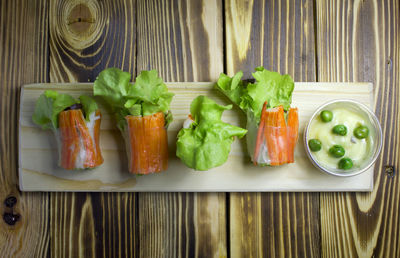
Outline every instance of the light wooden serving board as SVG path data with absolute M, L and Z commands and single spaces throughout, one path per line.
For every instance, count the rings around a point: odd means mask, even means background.
M 95 169 L 84 171 L 67 171 L 57 167 L 57 151 L 55 139 L 51 131 L 45 131 L 33 124 L 32 118 L 35 102 L 45 89 L 53 89 L 63 93 L 68 93 L 75 97 L 83 94 L 92 95 L 92 83 L 52 84 L 33 84 L 24 86 L 21 93 L 19 127 L 19 183 L 21 191 L 133 191 L 204 192 L 288 191 L 371 191 L 373 186 L 373 167 L 361 175 L 345 178 L 328 175 L 315 169 L 307 157 L 303 146 L 302 135 L 307 121 L 318 106 L 333 99 L 354 99 L 373 108 L 373 88 L 371 83 L 296 83 L 292 106 L 298 106 L 300 123 L 299 138 L 295 153 L 295 163 L 276 167 L 257 167 L 252 164 L 247 154 L 245 138 L 234 141 L 228 161 L 222 166 L 206 171 L 195 171 L 186 167 L 175 155 L 176 136 L 188 114 L 191 101 L 198 95 L 209 96 L 220 104 L 231 104 L 224 96 L 213 88 L 213 83 L 166 83 L 170 91 L 176 94 L 171 104 L 174 120 L 168 129 L 170 158 L 168 170 L 162 173 L 137 177 L 127 172 L 127 159 L 123 140 L 104 104 L 99 102 L 103 116 L 101 124 L 101 135 L 100 142 L 105 164 Z M 223 121 L 245 127 L 245 114 L 235 107 L 223 114 Z

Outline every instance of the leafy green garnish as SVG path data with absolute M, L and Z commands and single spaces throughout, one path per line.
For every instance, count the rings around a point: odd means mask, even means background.
M 44 129 L 58 129 L 58 114 L 68 107 L 69 107 L 79 102 L 71 96 L 66 94 L 59 94 L 57 91 L 47 90 L 40 96 L 36 103 L 33 116 L 32 118 L 35 123 L 40 126 Z
M 158 75 L 157 70 L 146 71 L 142 71 L 136 79 L 135 85 L 129 82 L 131 77 L 129 73 L 124 72 L 117 68 L 108 68 L 101 72 L 94 83 L 94 95 L 103 97 L 111 108 L 117 120 L 118 127 L 122 130 L 124 129 L 126 124 L 125 117 L 128 115 L 138 116 L 140 115 L 145 116 L 160 112 L 167 113 L 170 107 L 170 103 L 174 94 L 169 92 L 163 81 Z
M 44 129 L 58 129 L 58 116 L 62 111 L 71 106 L 81 102 L 84 115 L 86 120 L 88 120 L 91 113 L 95 112 L 98 108 L 97 104 L 91 97 L 84 95 L 80 96 L 78 100 L 67 94 L 61 94 L 55 91 L 51 90 L 46 90 L 39 98 L 36 103 L 33 116 L 32 118 L 35 123 L 40 126 Z
M 248 130 L 222 122 L 221 117 L 223 112 L 232 108 L 232 105 L 224 106 L 219 105 L 212 100 L 204 96 L 199 96 L 191 103 L 191 114 L 194 120 L 190 128 L 182 128 L 178 134 L 177 147 L 176 154 L 187 166 L 196 170 L 207 170 L 211 168 L 219 166 L 226 162 L 235 136 L 243 137 Z
M 240 104 L 242 101 L 242 96 L 246 94 L 245 90 L 244 83 L 241 79 L 243 77 L 243 73 L 244 72 L 240 71 L 239 72 L 235 74 L 232 78 L 223 73 L 221 73 L 219 78 L 217 84 L 222 92 L 234 103 L 240 106 Z
M 85 95 L 81 95 L 79 98 L 80 102 L 82 105 L 83 110 L 86 117 L 86 120 L 89 121 L 90 114 L 91 114 L 97 110 L 98 110 L 98 106 L 94 99 L 90 97 Z
M 233 76 L 232 78 L 222 73 L 221 74 L 217 83 L 216 87 L 234 103 L 238 105 L 246 114 L 250 111 L 254 116 L 255 120 L 259 122 L 261 115 L 261 111 L 264 103 L 266 100 L 269 108 L 271 108 L 282 105 L 285 110 L 289 110 L 292 98 L 292 93 L 294 89 L 294 83 L 289 74 L 282 75 L 277 72 L 269 71 L 261 67 L 257 67 L 255 72 L 252 74 L 256 81 L 255 83 L 248 83 L 242 80 L 243 73 L 240 71 Z
M 173 116 L 171 112 L 172 111 L 168 111 L 166 115 L 165 116 L 165 120 L 166 126 L 165 124 L 166 128 L 173 120 Z
M 95 96 L 100 96 L 114 109 L 120 108 L 124 108 L 124 104 L 128 99 L 128 91 L 131 86 L 130 82 L 131 76 L 129 73 L 122 71 L 116 68 L 109 68 L 102 71 L 94 82 L 94 86 L 93 90 Z

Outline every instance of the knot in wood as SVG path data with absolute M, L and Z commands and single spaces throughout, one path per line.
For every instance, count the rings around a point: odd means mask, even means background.
M 387 176 L 390 176 L 388 177 L 393 178 L 395 175 L 395 171 L 394 166 L 392 166 L 388 165 L 384 167 L 384 170 Z
M 18 220 L 20 219 L 20 215 L 19 214 L 9 213 L 7 212 L 3 214 L 3 220 L 9 225 L 15 225 Z
M 17 198 L 13 196 L 10 196 L 6 198 L 4 202 L 4 205 L 9 208 L 12 208 L 17 202 Z
M 83 4 L 78 4 L 72 8 L 69 14 L 67 19 L 67 23 L 69 27 L 72 32 L 78 35 L 84 35 L 88 32 L 95 21 L 95 20 L 92 16 L 91 9 L 90 11 L 89 7 Z
M 106 24 L 105 14 L 106 10 L 98 1 L 90 0 L 85 1 L 60 1 L 54 6 L 57 15 L 51 16 L 50 20 L 53 25 L 50 31 L 53 44 L 57 46 L 62 46 L 62 51 L 68 52 L 73 51 L 79 56 L 82 50 L 94 45 L 101 37 L 103 31 Z

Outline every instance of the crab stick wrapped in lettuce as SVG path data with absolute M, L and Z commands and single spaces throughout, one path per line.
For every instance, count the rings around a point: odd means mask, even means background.
M 47 90 L 37 100 L 33 116 L 33 121 L 44 129 L 51 129 L 54 133 L 57 140 L 59 160 L 58 163 L 60 167 L 68 170 L 94 168 L 102 164 L 103 160 L 100 149 L 99 141 L 101 114 L 95 101 L 90 97 L 83 95 L 76 99 L 67 94 L 61 94 L 55 91 Z
M 125 139 L 128 162 L 129 172 L 133 174 L 147 174 L 160 172 L 166 170 L 168 166 L 168 151 L 167 128 L 168 124 L 172 121 L 172 116 L 169 109 L 174 94 L 169 92 L 166 86 L 156 70 L 146 71 L 142 71 L 136 79 L 134 84 L 130 83 L 131 75 L 128 73 L 116 68 L 108 68 L 101 72 L 94 83 L 94 95 L 100 96 L 107 102 L 113 113 L 116 119 L 117 125 Z
M 298 113 L 297 108 L 291 108 L 292 93 L 294 88 L 294 83 L 290 75 L 282 75 L 276 72 L 266 70 L 262 67 L 257 67 L 255 72 L 252 74 L 255 80 L 252 82 L 242 80 L 243 73 L 240 71 L 232 77 L 230 77 L 222 73 L 219 78 L 216 87 L 234 103 L 240 107 L 247 115 L 247 126 L 248 132 L 246 136 L 247 145 L 250 157 L 255 165 L 266 166 L 264 165 L 277 166 L 294 162 L 294 151 L 298 137 Z
M 184 122 L 183 127 L 178 134 L 177 147 L 176 155 L 182 160 L 185 165 L 196 170 L 207 170 L 221 165 L 226 162 L 235 136 L 242 138 L 248 130 L 222 122 L 221 117 L 223 112 L 232 108 L 232 105 L 224 106 L 219 105 L 209 98 L 202 96 L 198 96 L 191 104 L 190 111 L 191 113 Z

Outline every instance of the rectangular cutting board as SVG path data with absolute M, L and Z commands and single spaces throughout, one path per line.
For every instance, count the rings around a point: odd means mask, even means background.
M 127 171 L 127 159 L 123 140 L 110 115 L 101 100 L 99 103 L 102 114 L 100 143 L 104 160 L 103 165 L 95 169 L 82 171 L 67 171 L 57 167 L 57 151 L 55 139 L 51 131 L 45 131 L 33 124 L 32 118 L 35 102 L 44 90 L 51 89 L 77 97 L 83 94 L 92 95 L 93 83 L 43 84 L 25 85 L 22 89 L 20 103 L 19 130 L 19 184 L 21 191 L 90 191 L 153 192 L 157 191 L 174 192 L 243 192 L 254 191 L 259 192 L 270 191 L 299 192 L 322 191 L 371 191 L 373 186 L 373 167 L 361 175 L 345 178 L 328 175 L 314 168 L 305 153 L 302 137 L 306 123 L 319 105 L 334 99 L 354 99 L 373 108 L 373 86 L 369 83 L 295 83 L 292 106 L 298 106 L 300 122 L 299 139 L 295 152 L 295 163 L 276 167 L 256 167 L 251 163 L 246 150 L 245 138 L 234 141 L 228 161 L 222 166 L 206 171 L 195 171 L 186 167 L 175 155 L 176 136 L 188 114 L 191 102 L 197 95 L 205 95 L 224 105 L 231 104 L 224 96 L 213 88 L 213 82 L 186 82 L 184 83 L 167 83 L 168 89 L 176 94 L 170 106 L 175 119 L 168 129 L 170 159 L 168 170 L 162 173 L 142 176 L 131 175 Z M 244 127 L 247 121 L 244 114 L 238 107 L 223 113 L 223 121 Z

